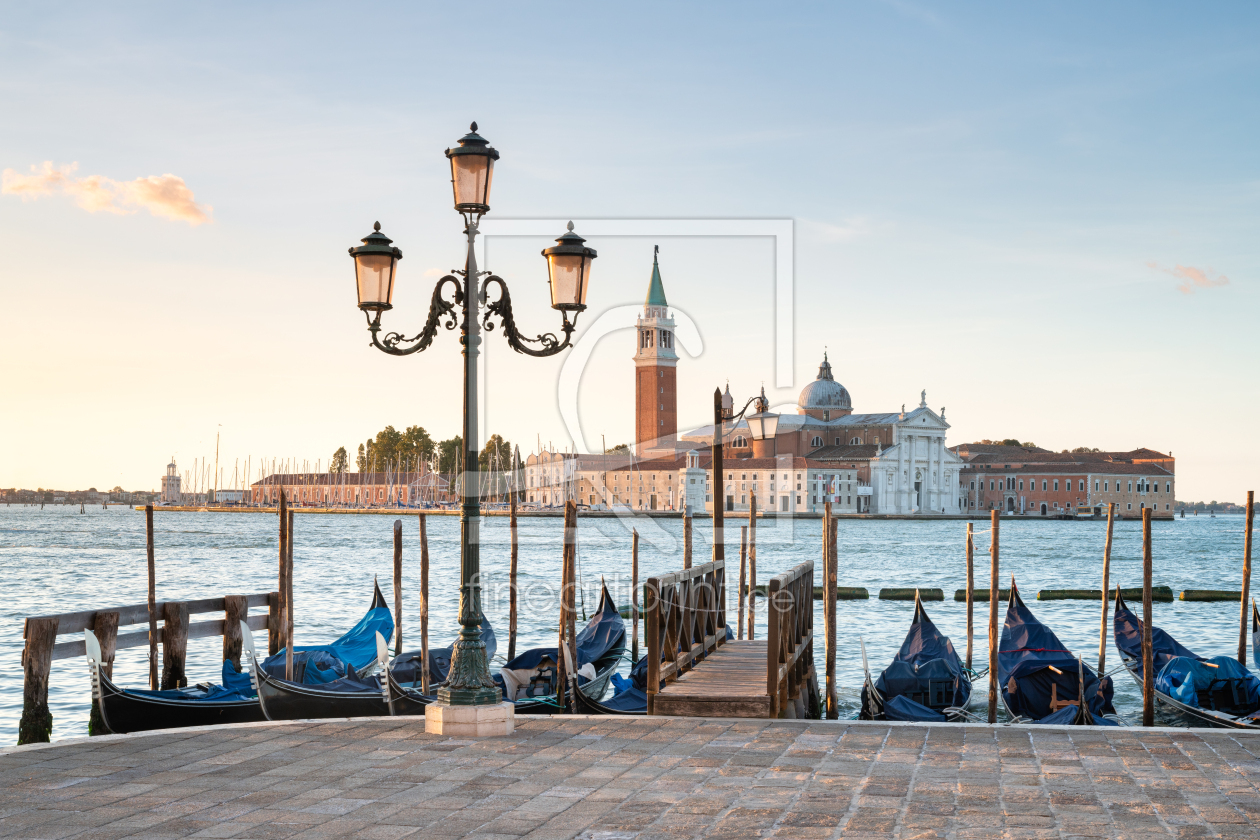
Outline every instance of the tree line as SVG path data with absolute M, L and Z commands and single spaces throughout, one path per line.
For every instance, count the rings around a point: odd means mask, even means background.
M 463 443 L 462 436 L 457 435 L 449 439 L 437 441 L 420 425 L 411 426 L 400 432 L 391 425 L 384 428 L 373 437 L 358 445 L 354 466 L 359 473 L 390 471 L 419 471 L 421 464 L 431 471 L 448 474 L 462 471 Z M 483 471 L 507 472 L 511 470 L 514 458 L 519 458 L 512 445 L 499 434 L 492 434 L 478 455 L 478 464 Z M 349 453 L 343 445 L 335 451 L 331 460 L 331 472 L 338 474 L 348 472 L 350 468 Z

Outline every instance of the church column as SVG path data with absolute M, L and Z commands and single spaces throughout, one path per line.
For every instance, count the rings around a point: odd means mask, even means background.
M 904 482 L 904 509 L 907 513 L 913 512 L 914 492 L 913 487 L 916 437 L 909 433 L 906 437 L 906 466 Z
M 896 513 L 904 513 L 904 489 L 907 440 L 905 435 L 899 433 L 897 469 L 893 487 Z

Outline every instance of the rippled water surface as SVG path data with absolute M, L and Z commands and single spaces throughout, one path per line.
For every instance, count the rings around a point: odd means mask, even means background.
M 0 561 L 6 593 L 0 636 L 0 742 L 14 742 L 22 701 L 22 619 L 27 616 L 142 603 L 146 596 L 144 513 L 123 508 L 79 512 L 78 507 L 0 507 Z M 919 586 L 946 589 L 946 601 L 926 605 L 935 622 L 965 651 L 965 606 L 951 597 L 965 583 L 964 523 L 956 521 L 850 521 L 839 523 L 839 584 L 868 587 L 872 600 L 838 603 L 838 677 L 844 717 L 856 713 L 862 672 L 857 636 L 864 637 L 873 671 L 883 668 L 902 642 L 912 614 L 912 603 L 877 600 L 879 587 Z M 352 625 L 367 607 L 375 574 L 392 606 L 392 515 L 297 515 L 295 545 L 295 641 L 300 644 L 328 642 Z M 158 599 L 188 599 L 271 591 L 276 586 L 278 518 L 274 515 L 159 512 L 155 514 Z M 1105 522 L 1005 522 L 1001 530 L 1002 585 L 1014 574 L 1030 607 L 1070 648 L 1097 664 L 1100 607 L 1098 602 L 1034 601 L 1040 588 L 1099 588 Z M 1198 517 L 1154 524 L 1154 582 L 1174 588 L 1239 589 L 1244 525 L 1242 516 Z M 520 518 L 521 615 L 518 648 L 555 644 L 556 604 L 553 593 L 560 569 L 562 526 L 558 517 Z M 587 611 L 596 606 L 600 576 L 606 577 L 619 604 L 627 603 L 630 586 L 630 522 L 586 517 L 579 522 L 579 558 Z M 1186 603 L 1154 604 L 1155 621 L 1196 652 L 1208 655 L 1237 651 L 1238 603 Z M 433 644 L 448 645 L 456 629 L 459 522 L 455 516 L 429 516 L 431 627 Z M 761 521 L 758 527 L 758 581 L 821 555 L 819 520 Z M 482 569 L 487 590 L 486 611 L 499 633 L 500 657 L 507 648 L 508 521 L 504 516 L 483 519 Z M 56 738 L 85 735 L 89 703 L 88 675 L 82 658 L 53 663 L 50 697 Z M 681 520 L 636 520 L 641 535 L 640 578 L 681 568 Z M 419 541 L 417 517 L 404 516 L 404 645 L 418 646 Z M 1116 525 L 1112 567 L 1112 583 L 1141 585 L 1140 523 L 1127 522 Z M 190 640 L 187 668 L 190 683 L 215 679 L 220 668 L 221 638 Z M 140 686 L 147 681 L 146 648 L 118 652 L 114 677 L 122 685 Z M 1116 674 L 1116 705 L 1127 718 L 1140 717 L 1140 692 L 1126 673 Z M 976 586 L 988 585 L 988 523 L 976 522 Z M 976 607 L 975 667 L 985 664 L 987 604 Z M 738 521 L 728 521 L 729 592 L 738 573 Z M 696 520 L 696 563 L 709 558 L 709 520 Z M 815 633 L 822 633 L 821 602 L 816 602 Z M 1108 669 L 1120 664 L 1109 638 Z M 976 690 L 972 706 L 979 712 L 984 690 Z M 816 645 L 820 675 L 824 647 Z

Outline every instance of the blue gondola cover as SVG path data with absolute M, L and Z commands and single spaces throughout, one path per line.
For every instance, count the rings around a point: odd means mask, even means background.
M 998 677 L 1003 697 L 1012 713 L 1036 721 L 1049 717 L 1052 712 L 1050 707 L 1052 696 L 1061 701 L 1076 700 L 1081 693 L 1077 658 L 1062 643 L 1048 627 L 1040 622 L 1023 603 L 1013 580 L 1009 604 L 998 652 Z M 1109 676 L 1100 681 L 1092 668 L 1084 664 L 1084 698 L 1096 723 L 1107 713 L 1114 712 L 1112 705 L 1113 685 Z
M 971 682 L 949 638 L 939 631 L 927 615 L 922 603 L 916 598 L 914 617 L 901 647 L 891 664 L 880 674 L 875 683 L 878 698 L 870 697 L 868 684 L 864 684 L 862 702 L 865 716 L 877 717 L 880 713 L 889 720 L 917 721 L 947 721 L 941 710 L 951 707 L 964 707 L 970 699 Z

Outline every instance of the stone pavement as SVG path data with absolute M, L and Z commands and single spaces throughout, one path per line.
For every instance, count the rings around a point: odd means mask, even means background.
M 424 735 L 422 720 L 406 718 L 260 724 L 90 739 L 0 752 L 0 836 L 37 838 L 371 838 L 600 838 L 614 840 L 707 836 L 822 838 L 1256 837 L 1260 818 L 1260 737 L 1216 730 L 887 725 L 876 723 L 635 718 L 520 718 L 513 736 L 475 741 Z

